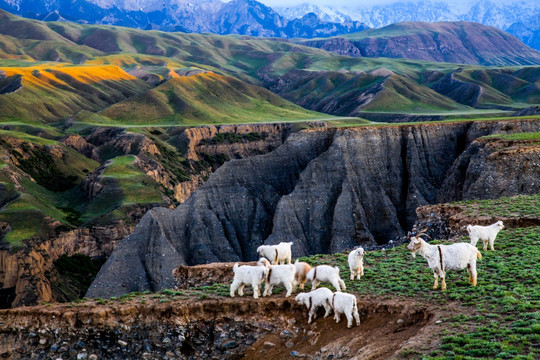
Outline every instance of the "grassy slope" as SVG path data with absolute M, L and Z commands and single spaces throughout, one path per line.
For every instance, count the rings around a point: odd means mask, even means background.
M 245 123 L 279 121 L 288 121 L 305 119 L 328 118 L 328 115 L 312 112 L 288 102 L 265 89 L 244 83 L 233 78 L 209 73 L 188 76 L 176 77 L 159 86 L 140 95 L 114 105 L 105 110 L 102 114 L 123 124 L 143 122 L 147 124 L 172 124 L 195 125 L 214 123 Z M 144 119 L 137 119 L 138 115 L 144 113 Z
M 114 158 L 108 162 L 100 180 L 112 183 L 94 199 L 86 199 L 78 185 L 87 175 L 98 168 L 99 164 L 56 141 L 17 132 L 0 130 L 0 155 L 11 157 L 23 151 L 27 159 L 18 165 L 3 163 L 0 169 L 0 182 L 9 192 L 5 198 L 10 200 L 0 208 L 0 220 L 10 223 L 11 231 L 6 234 L 4 240 L 16 248 L 22 245 L 21 241 L 36 235 L 45 236 L 48 229 L 47 223 L 56 220 L 68 227 L 75 227 L 103 216 L 123 218 L 122 209 L 135 204 L 140 205 L 154 203 L 159 204 L 163 202 L 162 188 L 134 165 L 134 156 L 123 156 Z M 52 145 L 58 149 L 52 152 L 48 150 Z M 60 188 L 58 184 L 62 178 L 64 183 Z
M 0 121 L 23 121 L 29 123 L 51 122 L 68 117 L 81 110 L 98 111 L 114 103 L 122 100 L 148 89 L 149 85 L 113 65 L 83 65 L 53 64 L 49 63 L 33 66 L 0 68 L 8 78 L 21 77 L 22 87 L 14 92 L 0 95 Z

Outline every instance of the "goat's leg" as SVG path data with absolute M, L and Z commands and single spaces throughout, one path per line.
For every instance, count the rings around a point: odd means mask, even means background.
M 446 290 L 445 274 L 442 270 L 440 274 L 441 280 L 441 288 L 443 291 Z
M 230 287 L 230 297 L 235 297 L 235 293 L 239 285 L 239 282 L 236 280 L 234 280 Z
M 434 279 L 435 279 L 433 287 L 434 290 L 438 288 L 438 275 L 435 271 L 434 273 Z
M 325 302 L 323 305 L 324 309 L 325 309 L 325 313 L 324 318 L 327 318 L 330 314 L 332 310 L 332 309 L 331 305 L 330 305 Z
M 311 324 L 315 317 L 316 317 L 316 313 L 313 311 L 313 307 L 312 309 L 310 309 L 309 313 L 308 324 Z
M 353 316 L 350 312 L 346 312 L 346 315 L 345 313 L 347 320 L 347 327 L 350 328 L 352 327 L 353 323 Z
M 253 297 L 254 299 L 258 299 L 259 297 L 259 284 L 255 282 L 256 283 L 252 283 L 253 293 Z
M 338 280 L 336 279 L 331 282 L 333 286 L 336 290 L 336 292 L 341 292 L 341 288 Z
M 359 314 L 357 309 L 355 307 L 353 314 L 354 317 L 356 321 L 357 326 L 361 325 L 360 324 L 360 319 Z
M 469 274 L 469 283 L 473 284 L 471 283 L 473 283 L 473 278 L 471 269 L 471 265 L 469 264 L 467 264 L 467 270 Z
M 285 285 L 286 291 L 287 289 L 286 296 L 287 297 L 288 297 L 292 294 L 293 288 L 292 284 L 289 282 L 288 281 Z
M 311 291 L 315 290 L 317 287 L 319 283 L 319 281 L 315 279 L 312 282 L 312 286 Z
M 304 279 L 300 284 L 300 289 L 303 290 L 304 290 L 305 285 L 306 281 L 306 279 Z
M 490 248 L 493 252 L 494 250 L 494 240 L 496 239 L 490 239 L 489 242 Z
M 476 265 L 475 263 L 470 266 L 471 268 L 472 281 L 472 285 L 475 286 L 477 285 L 477 276 Z
M 488 241 L 486 240 L 482 240 L 483 242 L 483 250 L 486 251 L 487 251 L 487 249 Z
M 350 280 L 354 280 L 354 279 L 357 274 L 357 273 L 356 271 L 351 269 L 351 271 Z
M 238 289 L 238 292 L 239 296 L 243 296 L 244 295 L 243 290 L 245 286 L 245 284 L 241 284 Z
M 334 311 L 334 318 L 336 321 L 336 323 L 339 323 L 341 321 L 339 313 L 336 311 Z

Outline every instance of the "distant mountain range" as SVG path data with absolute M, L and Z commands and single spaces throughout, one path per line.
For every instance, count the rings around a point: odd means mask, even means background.
M 167 2 L 152 0 L 30 0 L 0 0 L 0 8 L 21 16 L 49 21 L 72 21 L 83 23 L 115 25 L 154 30 L 225 34 L 234 34 L 255 36 L 288 38 L 297 37 L 305 38 L 324 37 L 359 31 L 368 27 L 358 21 L 347 20 L 336 23 L 321 20 L 313 14 L 307 14 L 295 19 L 287 19 L 262 3 L 251 0 L 235 0 L 228 2 L 217 0 L 204 1 L 200 0 L 172 0 Z
M 493 27 L 471 22 L 439 22 L 435 23 L 417 22 L 403 22 L 386 26 L 379 29 L 368 29 L 361 32 L 334 37 L 320 39 L 300 40 L 301 44 L 319 48 L 342 55 L 357 57 L 372 57 L 405 58 L 419 60 L 456 63 L 505 66 L 510 65 L 540 65 L 540 52 L 525 45 L 515 37 L 503 31 Z
M 83 23 L 117 25 L 145 29 L 204 33 L 227 34 L 288 38 L 297 37 L 303 38 L 326 37 L 360 31 L 368 27 L 378 28 L 394 23 L 408 21 L 436 22 L 445 21 L 465 21 L 476 22 L 496 27 L 516 36 L 526 44 L 540 50 L 540 6 L 538 2 L 522 2 L 494 3 L 487 0 L 482 0 L 468 4 L 460 3 L 456 4 L 425 0 L 414 2 L 402 2 L 366 7 L 352 5 L 347 8 L 342 8 L 304 4 L 292 7 L 271 8 L 253 0 L 234 0 L 227 2 L 219 0 L 121 0 L 0 0 L 0 8 L 21 16 L 49 21 L 68 20 Z
M 431 22 L 452 21 L 468 21 L 496 27 L 516 36 L 526 44 L 540 50 L 540 2 L 531 1 L 496 3 L 486 0 L 467 3 L 449 3 L 425 0 L 415 2 L 398 2 L 368 7 L 360 5 L 356 7 L 340 8 L 328 6 L 320 6 L 304 4 L 293 7 L 275 7 L 276 11 L 288 19 L 294 19 L 303 16 L 308 13 L 314 13 L 322 20 L 330 22 L 336 22 L 356 20 L 361 22 L 372 28 L 378 28 L 398 22 L 413 21 Z

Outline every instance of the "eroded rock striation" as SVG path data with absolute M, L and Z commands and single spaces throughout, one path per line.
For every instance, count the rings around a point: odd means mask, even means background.
M 177 209 L 154 208 L 145 215 L 133 233 L 118 245 L 86 294 L 91 297 L 110 297 L 134 291 L 157 290 L 176 285 L 171 271 L 180 264 L 194 265 L 208 262 L 253 260 L 257 257 L 256 248 L 263 243 L 272 244 L 281 241 L 293 241 L 294 256 L 342 251 L 355 245 L 383 244 L 404 234 L 415 223 L 417 207 L 438 202 L 439 198 L 457 196 L 449 193 L 455 189 L 447 186 L 447 178 L 456 174 L 455 163 L 477 138 L 494 133 L 539 131 L 540 120 L 521 120 L 469 122 L 308 130 L 293 134 L 274 152 L 246 159 L 229 161 L 220 168 Z M 500 189 L 511 188 L 506 186 L 507 178 L 493 168 L 493 181 Z M 472 192 L 470 196 L 485 196 Z M 441 194 L 443 188 L 449 194 Z

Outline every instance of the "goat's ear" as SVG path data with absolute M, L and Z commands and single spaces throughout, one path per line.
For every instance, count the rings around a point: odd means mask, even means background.
M 412 232 L 408 231 L 407 236 L 407 240 L 410 240 L 412 235 Z
M 353 251 L 359 248 L 357 247 L 359 246 L 355 246 L 353 249 Z

